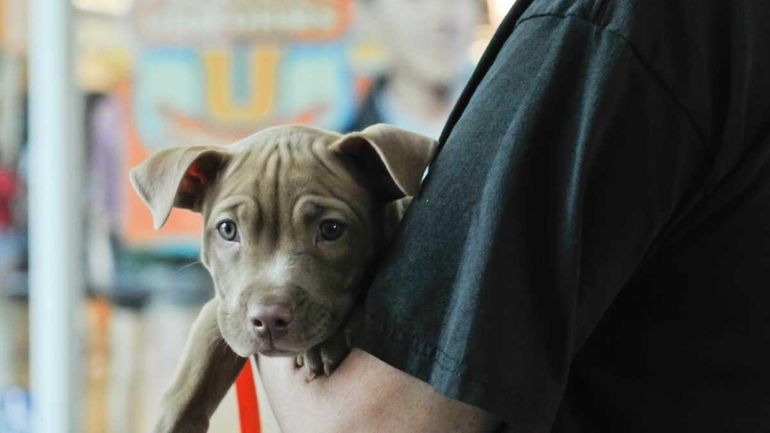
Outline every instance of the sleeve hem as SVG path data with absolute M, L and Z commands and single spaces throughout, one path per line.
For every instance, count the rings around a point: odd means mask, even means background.
M 428 384 L 437 392 L 448 397 L 477 407 L 488 412 L 507 425 L 519 430 L 535 433 L 549 433 L 558 407 L 545 410 L 535 406 L 534 402 L 525 395 L 516 394 L 516 390 L 497 385 L 491 378 L 448 356 L 441 348 L 390 324 L 368 313 L 351 338 L 353 346 L 365 351 L 386 363 Z

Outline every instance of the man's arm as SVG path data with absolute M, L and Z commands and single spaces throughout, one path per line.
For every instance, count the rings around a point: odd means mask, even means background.
M 496 422 L 486 412 L 437 394 L 426 384 L 359 350 L 354 350 L 334 374 L 307 383 L 305 373 L 294 365 L 294 358 L 275 358 L 259 357 L 259 371 L 268 393 L 268 397 L 283 433 L 302 432 L 364 433 L 369 432 L 439 432 L 478 433 L 491 431 Z M 161 417 L 155 426 L 154 432 L 207 432 L 208 420 L 241 369 L 245 360 L 233 353 L 221 338 L 216 320 L 217 302 L 215 298 L 204 306 L 194 324 L 183 355 L 180 367 L 161 403 Z
M 492 432 L 498 423 L 491 415 L 481 410 L 438 394 L 427 384 L 392 367 L 363 351 L 354 349 L 334 374 L 307 383 L 301 370 L 295 368 L 293 359 L 259 357 L 259 372 L 267 392 L 269 400 L 283 433 L 305 433 L 310 431 L 320 433 L 364 433 L 387 432 L 391 433 L 434 432 L 439 433 L 454 432 L 461 433 Z

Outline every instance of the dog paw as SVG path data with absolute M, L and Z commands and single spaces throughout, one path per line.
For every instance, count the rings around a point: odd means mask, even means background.
M 296 367 L 304 370 L 306 382 L 310 382 L 322 375 L 327 377 L 331 375 L 344 359 L 350 350 L 347 340 L 343 332 L 338 332 L 327 340 L 317 345 L 296 357 L 295 362 Z

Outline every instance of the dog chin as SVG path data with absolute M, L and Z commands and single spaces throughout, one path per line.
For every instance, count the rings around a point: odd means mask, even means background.
M 320 327 L 313 330 L 315 331 L 302 335 L 295 335 L 291 338 L 272 341 L 268 339 L 263 339 L 247 333 L 229 338 L 223 334 L 224 339 L 230 348 L 240 357 L 249 357 L 258 354 L 271 357 L 290 356 L 305 352 L 313 347 L 329 338 L 333 334 L 328 327 Z
M 272 344 L 269 342 L 265 342 L 254 339 L 229 338 L 225 336 L 224 339 L 227 344 L 233 352 L 234 352 L 239 356 L 245 358 L 249 357 L 258 353 L 262 353 L 270 351 L 274 349 Z
M 246 358 L 256 354 L 259 351 L 252 347 L 245 347 L 240 345 L 236 345 L 228 344 L 228 345 L 239 357 Z
M 257 339 L 257 340 L 246 342 L 241 342 L 241 344 L 232 344 L 228 342 L 229 347 L 239 356 L 246 358 L 258 354 L 270 357 L 292 356 L 304 351 L 300 349 L 282 347 L 281 342 L 275 342 L 265 341 Z
M 259 354 L 264 356 L 271 357 L 284 357 L 295 356 L 299 352 L 293 351 L 288 351 L 273 347 L 271 349 L 264 351 L 262 350 L 258 351 Z

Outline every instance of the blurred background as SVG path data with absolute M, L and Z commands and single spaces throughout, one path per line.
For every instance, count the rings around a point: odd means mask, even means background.
M 50 0 L 59 8 L 31 8 L 32 0 L 0 0 L 0 433 L 33 432 L 35 392 L 35 372 L 68 376 L 66 400 L 59 402 L 71 422 L 60 431 L 99 433 L 147 432 L 159 398 L 174 370 L 188 331 L 201 305 L 213 295 L 210 279 L 198 262 L 199 215 L 177 210 L 162 231 L 153 231 L 149 213 L 128 185 L 127 171 L 150 153 L 168 146 L 226 144 L 267 126 L 283 123 L 302 123 L 340 131 L 357 130 L 374 123 L 387 122 L 437 138 L 453 104 L 495 29 L 514 0 L 70 0 Z M 30 278 L 37 261 L 29 262 L 29 227 L 56 225 L 59 211 L 29 216 L 29 186 L 53 176 L 40 161 L 48 151 L 30 152 L 30 136 L 42 136 L 39 146 L 78 159 L 67 163 L 76 181 L 75 198 L 64 203 L 75 228 L 67 265 L 78 274 L 63 283 L 67 292 L 57 293 L 56 282 L 39 283 L 40 299 L 53 292 L 69 302 L 68 329 L 59 329 L 72 353 L 47 353 L 46 314 L 30 314 Z M 45 141 L 46 118 L 30 123 L 30 101 L 35 101 L 45 113 L 45 98 L 35 99 L 35 90 L 47 86 L 73 90 L 67 126 L 72 133 L 69 139 Z M 39 24 L 66 22 L 65 37 L 58 46 L 31 43 Z M 212 423 L 212 432 L 238 432 L 235 402 L 230 395 Z M 30 73 L 30 59 L 49 57 L 72 69 L 67 73 Z M 37 188 L 35 201 L 56 203 L 57 191 Z M 46 251 L 45 235 L 35 245 Z M 55 50 L 65 50 L 61 60 Z

